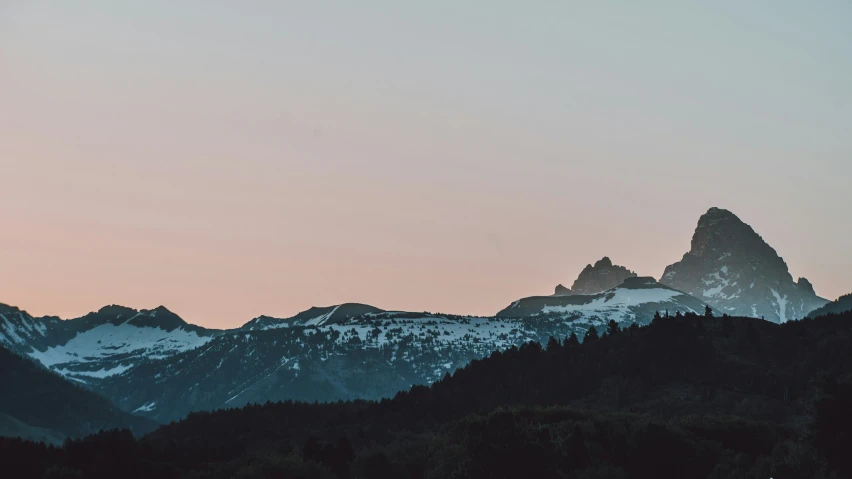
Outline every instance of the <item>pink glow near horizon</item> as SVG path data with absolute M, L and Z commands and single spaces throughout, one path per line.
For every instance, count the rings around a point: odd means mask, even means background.
M 697 219 L 709 206 L 727 207 L 756 229 L 787 262 L 793 275 L 808 277 L 822 296 L 832 299 L 852 290 L 850 163 L 852 155 L 852 60 L 841 52 L 851 44 L 842 31 L 850 11 L 845 5 L 833 15 L 783 9 L 774 20 L 746 10 L 694 12 L 682 6 L 665 19 L 658 10 L 613 18 L 605 7 L 536 13 L 446 5 L 434 12 L 405 7 L 323 9 L 315 6 L 256 6 L 261 12 L 194 4 L 195 10 L 153 0 L 133 11 L 106 1 L 70 6 L 11 2 L 0 7 L 0 300 L 38 315 L 79 316 L 109 303 L 148 309 L 163 304 L 189 321 L 211 327 L 234 327 L 262 314 L 285 317 L 312 306 L 362 301 L 382 308 L 490 315 L 522 296 L 550 293 L 557 283 L 571 284 L 584 265 L 606 256 L 642 275 L 657 277 L 686 251 Z M 800 20 L 822 28 L 797 31 Z

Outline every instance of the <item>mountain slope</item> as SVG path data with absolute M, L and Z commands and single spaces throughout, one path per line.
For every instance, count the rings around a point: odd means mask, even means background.
M 121 411 L 106 399 L 75 385 L 59 376 L 45 370 L 33 362 L 0 346 L 0 383 L 4 389 L 0 397 L 0 413 L 6 414 L 29 426 L 57 432 L 72 437 L 94 433 L 101 429 L 118 428 L 128 428 L 138 433 L 143 433 L 153 428 L 154 423 L 143 418 L 134 416 Z
M 11 438 L 19 438 L 27 441 L 42 442 L 46 444 L 61 445 L 65 439 L 66 435 L 47 429 L 29 425 L 5 413 L 0 413 L 0 437 Z
M 385 312 L 380 309 L 369 305 L 354 303 L 344 303 L 344 304 L 326 307 L 313 307 L 290 318 L 277 318 L 266 316 L 261 316 L 248 322 L 239 329 L 246 331 L 266 330 L 294 326 L 319 326 L 342 323 L 347 320 L 360 315 Z
M 691 250 L 684 255 L 682 260 L 667 267 L 659 282 L 688 293 L 706 302 L 719 311 L 730 315 L 760 317 L 778 323 L 806 316 L 811 311 L 827 303 L 825 299 L 817 297 L 812 286 L 804 277 L 794 282 L 783 259 L 750 227 L 729 211 L 711 207 L 699 220 L 691 242 Z
M 497 313 L 497 317 L 547 317 L 556 316 L 565 320 L 597 326 L 603 326 L 611 319 L 617 322 L 637 322 L 641 324 L 647 324 L 657 311 L 662 312 L 668 310 L 673 314 L 677 311 L 686 312 L 701 312 L 704 308 L 703 302 L 685 293 L 663 285 L 648 277 L 628 277 L 623 283 L 616 287 L 598 294 L 588 295 L 566 295 L 529 297 L 516 301 L 508 307 Z
M 15 307 L 0 304 L 0 345 L 36 360 L 46 367 L 64 376 L 83 382 L 89 382 L 123 372 L 144 361 L 158 359 L 201 346 L 221 332 L 189 324 L 164 307 L 140 311 L 120 306 L 108 306 L 79 318 L 66 320 L 51 317 L 45 318 L 36 318 Z
M 810 312 L 806 317 L 813 318 L 823 316 L 829 314 L 838 314 L 850 311 L 852 311 L 852 293 L 838 297 L 840 298 Z
M 51 337 L 55 337 L 59 331 L 65 331 L 61 319 L 53 317 L 34 318 L 24 311 L 16 307 L 0 303 L 0 345 L 16 352 L 25 354 L 37 347 L 45 347 Z
M 201 347 L 160 360 L 144 363 L 125 373 L 109 377 L 92 385 L 95 389 L 126 410 L 162 421 L 178 419 L 194 410 L 208 410 L 270 400 L 334 401 L 342 399 L 378 399 L 391 396 L 416 384 L 429 384 L 476 358 L 529 341 L 546 342 L 549 336 L 566 336 L 575 330 L 562 319 L 531 322 L 518 318 L 483 318 L 421 313 L 386 312 L 362 314 L 339 324 L 316 326 L 295 325 L 265 330 L 225 332 Z M 577 332 L 582 335 L 588 325 L 577 325 Z

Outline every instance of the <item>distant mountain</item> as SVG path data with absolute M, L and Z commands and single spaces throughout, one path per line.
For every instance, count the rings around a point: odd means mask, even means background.
M 616 287 L 600 293 L 588 295 L 563 295 L 530 297 L 519 300 L 497 313 L 497 318 L 516 317 L 557 317 L 564 321 L 590 325 L 598 327 L 603 326 L 611 319 L 621 323 L 632 323 L 647 324 L 657 311 L 662 312 L 667 310 L 673 315 L 676 311 L 687 312 L 703 312 L 705 303 L 683 292 L 661 284 L 649 277 L 629 277 Z
M 852 386 L 847 375 L 852 367 L 852 312 L 839 316 L 776 324 L 751 318 L 709 318 L 693 315 L 660 320 L 647 327 L 628 329 L 595 341 L 523 345 L 476 361 L 429 387 L 417 386 L 382 402 L 271 403 L 198 414 L 162 427 L 141 441 L 116 441 L 117 435 L 101 435 L 56 454 L 36 446 L 8 448 L 3 465 L 12 470 L 17 463 L 31 467 L 33 479 L 50 476 L 48 469 L 77 472 L 77 477 L 329 477 L 608 478 L 852 478 L 848 431 L 852 428 Z
M 777 323 L 804 317 L 810 312 L 826 304 L 827 300 L 816 295 L 810 282 L 802 277 L 795 283 L 783 259 L 750 227 L 729 211 L 711 207 L 699 220 L 692 239 L 690 251 L 686 253 L 681 261 L 667 267 L 660 281 L 664 284 L 686 292 L 708 303 L 717 310 L 731 315 L 758 317 Z
M 852 293 L 838 297 L 840 298 L 810 312 L 806 317 L 813 318 L 823 316 L 827 314 L 838 314 L 850 311 L 852 311 Z
M 300 326 L 319 326 L 342 323 L 347 320 L 360 315 L 385 312 L 383 310 L 369 305 L 354 303 L 347 303 L 339 305 L 324 307 L 313 307 L 292 317 L 283 319 L 266 316 L 261 316 L 250 321 L 239 329 L 247 331 L 275 329 L 283 327 Z
M 610 289 L 620 285 L 628 278 L 637 277 L 636 273 L 629 270 L 623 266 L 613 265 L 609 257 L 604 257 L 593 265 L 589 264 L 582 270 L 570 289 L 565 287 L 561 284 L 556 287 L 555 295 L 590 295 L 599 293 Z
M 104 398 L 44 369 L 35 363 L 0 346 L 0 382 L 2 389 L 0 400 L 0 434 L 16 435 L 27 437 L 43 435 L 45 440 L 53 440 L 60 436 L 75 437 L 93 433 L 103 429 L 128 428 L 138 433 L 144 433 L 154 428 L 156 424 L 152 421 L 123 412 Z
M 19 308 L 0 304 L 0 344 L 18 353 L 34 359 L 55 372 L 81 382 L 87 382 L 123 372 L 144 361 L 159 359 L 200 346 L 222 332 L 189 324 L 164 307 L 140 311 L 120 306 L 107 306 L 77 319 L 63 320 L 53 317 L 35 318 Z
M 156 361 L 144 362 L 122 374 L 114 375 L 92 383 L 91 387 L 114 401 L 123 409 L 164 422 L 180 418 L 195 410 L 206 410 L 279 400 L 324 401 L 390 397 L 417 384 L 430 384 L 474 359 L 529 341 L 546 342 L 550 336 L 564 337 L 575 331 L 582 336 L 588 326 L 585 322 L 570 325 L 558 317 L 531 322 L 521 318 L 468 317 L 426 313 L 396 312 L 367 312 L 336 323 L 333 315 L 320 326 L 310 319 L 325 316 L 326 312 L 319 316 L 305 315 L 306 321 L 290 321 L 288 326 L 265 329 L 225 331 L 200 347 Z
M 18 353 L 25 354 L 39 347 L 44 347 L 65 328 L 60 319 L 53 317 L 34 318 L 24 311 L 16 307 L 0 303 L 0 345 Z
M 16 322 L 6 339 L 28 357 L 108 398 L 124 410 L 160 421 L 179 419 L 194 410 L 209 410 L 271 400 L 327 401 L 389 397 L 415 384 L 430 384 L 474 359 L 530 341 L 545 343 L 550 336 L 564 338 L 575 332 L 581 338 L 592 325 L 602 331 L 609 319 L 646 324 L 656 311 L 703 311 L 702 302 L 659 284 L 650 278 L 629 278 L 621 286 L 600 294 L 542 298 L 537 310 L 535 297 L 520 301 L 523 305 L 494 318 L 406 312 L 389 312 L 367 305 L 353 303 L 310 309 L 289 318 L 258 317 L 237 330 L 218 331 L 191 326 L 163 307 L 141 311 L 112 305 L 78 319 L 63 321 L 53 318 L 34 318 L 17 308 L 7 307 Z

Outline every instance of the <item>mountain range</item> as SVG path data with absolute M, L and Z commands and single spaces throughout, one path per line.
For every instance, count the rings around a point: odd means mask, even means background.
M 572 338 L 540 344 L 532 342 L 472 362 L 429 386 L 416 386 L 379 401 L 312 403 L 287 401 L 248 405 L 189 415 L 140 438 L 121 431 L 107 431 L 66 443 L 60 448 L 0 438 L 0 461 L 16 478 L 75 477 L 95 478 L 221 478 L 260 479 L 280 477 L 343 478 L 515 478 L 519 477 L 610 478 L 780 478 L 823 479 L 852 477 L 849 430 L 852 426 L 849 342 L 852 338 L 852 312 L 778 324 L 753 318 L 715 317 L 687 313 L 678 318 L 659 317 L 646 327 L 631 327 L 579 343 Z
M 260 315 L 236 329 L 218 330 L 192 325 L 162 306 L 143 311 L 112 304 L 77 319 L 64 320 L 54 317 L 33 317 L 17 307 L 0 305 L 0 344 L 57 375 L 104 396 L 122 410 L 160 422 L 174 421 L 193 411 L 232 407 L 272 400 L 331 401 L 341 399 L 381 399 L 417 384 L 430 384 L 475 359 L 531 341 L 545 343 L 550 337 L 563 338 L 573 334 L 581 339 L 591 327 L 602 333 L 611 321 L 622 327 L 649 324 L 656 313 L 703 313 L 706 306 L 726 315 L 761 317 L 776 324 L 803 317 L 829 302 L 817 295 L 807 279 L 793 280 L 784 261 L 756 232 L 729 211 L 712 208 L 698 220 L 690 249 L 681 261 L 667 267 L 660 281 L 640 276 L 606 257 L 585 267 L 569 288 L 559 285 L 554 294 L 517 299 L 490 318 L 419 312 L 387 311 L 369 305 L 353 303 L 311 308 L 287 319 Z

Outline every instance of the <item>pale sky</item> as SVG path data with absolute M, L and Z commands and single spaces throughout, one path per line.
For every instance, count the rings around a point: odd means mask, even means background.
M 192 323 L 231 328 L 262 314 L 285 317 L 314 305 L 361 302 L 388 309 L 490 315 L 522 296 L 551 293 L 557 283 L 571 284 L 583 266 L 606 255 L 642 275 L 658 276 L 686 252 L 698 217 L 712 205 L 730 209 L 757 230 L 787 262 L 794 277 L 807 276 L 821 296 L 833 299 L 852 290 L 852 6 L 847 0 L 686 2 L 330 1 L 273 2 L 0 0 L 0 300 L 39 315 L 79 316 L 109 303 L 147 309 L 163 304 Z

